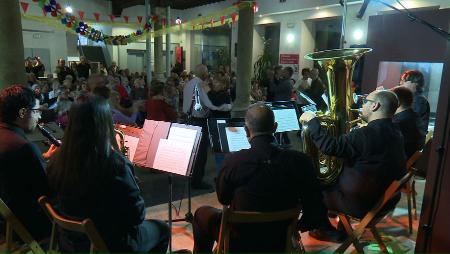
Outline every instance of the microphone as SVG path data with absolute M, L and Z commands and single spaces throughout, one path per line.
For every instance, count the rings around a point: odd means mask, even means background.
M 51 143 L 58 147 L 60 147 L 62 143 L 61 142 L 60 140 L 59 140 L 55 137 L 45 128 L 43 124 L 38 124 L 37 126 L 40 131 L 41 131 L 42 135 L 48 139 Z

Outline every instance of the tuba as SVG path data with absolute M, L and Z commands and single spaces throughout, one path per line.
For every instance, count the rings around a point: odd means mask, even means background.
M 317 116 L 321 123 L 321 126 L 325 128 L 329 134 L 337 137 L 350 131 L 360 120 L 354 109 L 351 109 L 352 105 L 356 103 L 356 96 L 353 92 L 351 82 L 354 67 L 359 58 L 373 49 L 368 48 L 357 48 L 353 49 L 339 49 L 322 51 L 309 54 L 305 56 L 306 59 L 317 61 L 322 68 L 326 71 L 327 79 L 327 88 L 328 104 L 329 108 L 327 112 L 317 112 Z M 313 158 L 313 163 L 319 180 L 322 184 L 327 185 L 335 182 L 342 169 L 343 161 L 333 156 L 329 156 L 322 153 L 318 150 L 311 138 L 308 129 L 304 126 L 302 134 L 303 144 L 303 151 Z

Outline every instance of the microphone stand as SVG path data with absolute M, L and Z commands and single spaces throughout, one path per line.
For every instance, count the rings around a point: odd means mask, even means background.
M 407 15 L 411 21 L 420 23 L 421 24 L 428 27 L 429 28 L 446 39 L 448 41 L 450 41 L 450 33 L 449 33 L 442 29 L 417 16 L 403 6 L 404 10 L 404 11 L 397 8 L 381 0 L 372 0 L 374 1 L 384 5 L 400 13 Z

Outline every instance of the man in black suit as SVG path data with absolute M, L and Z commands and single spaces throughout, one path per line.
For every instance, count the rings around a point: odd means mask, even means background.
M 310 158 L 298 151 L 279 149 L 276 145 L 273 135 L 277 127 L 273 112 L 267 105 L 257 103 L 249 107 L 245 119 L 245 128 L 251 147 L 226 156 L 216 182 L 216 189 L 219 202 L 224 205 L 229 205 L 232 210 L 239 211 L 253 211 L 266 212 L 283 210 L 293 208 L 301 204 L 303 213 L 299 225 L 301 232 L 316 228 L 322 228 L 335 233 L 327 217 L 327 210 L 322 202 L 322 197 L 317 179 Z M 284 252 L 287 223 L 267 224 L 235 225 L 232 231 L 230 245 L 230 252 Z M 194 252 L 202 253 L 211 252 L 214 242 L 218 237 L 221 218 L 221 210 L 211 207 L 205 206 L 199 208 L 195 213 L 193 225 L 194 237 Z M 336 238 L 343 237 L 337 234 Z
M 430 106 L 428 101 L 424 94 L 425 83 L 423 74 L 417 70 L 408 70 L 401 75 L 400 81 L 400 85 L 405 86 L 413 92 L 413 97 L 412 110 L 418 115 L 419 119 L 419 127 L 422 135 L 426 135 L 428 131 L 428 127 L 430 115 Z
M 416 113 L 412 110 L 413 94 L 409 89 L 403 86 L 398 86 L 391 89 L 397 96 L 399 100 L 399 106 L 393 118 L 393 122 L 398 125 L 399 128 L 403 135 L 404 141 L 404 147 L 407 158 L 409 158 L 417 151 L 422 149 L 424 145 L 425 141 L 425 137 L 424 133 L 420 129 L 420 122 L 421 120 Z
M 41 239 L 50 235 L 50 222 L 39 206 L 37 200 L 42 195 L 49 195 L 49 190 L 46 174 L 44 170 L 44 159 L 37 147 L 27 140 L 24 132 L 30 132 L 34 130 L 41 115 L 39 102 L 36 98 L 32 90 L 15 84 L 0 91 L 0 192 L 0 196 L 18 218 L 36 239 Z M 44 157 L 50 157 L 56 149 L 53 145 L 44 155 Z
M 392 122 L 392 118 L 398 106 L 398 99 L 392 91 L 381 90 L 372 92 L 363 100 L 362 117 L 369 125 L 356 129 L 347 134 L 337 137 L 329 135 L 312 112 L 305 112 L 300 119 L 310 131 L 311 137 L 318 149 L 325 154 L 336 156 L 344 159 L 344 167 L 336 183 L 324 190 L 324 200 L 327 207 L 331 210 L 345 213 L 354 217 L 361 218 L 371 209 L 380 198 L 393 180 L 400 179 L 406 172 L 406 165 L 404 151 L 403 138 L 399 130 Z M 401 197 L 399 196 L 392 203 L 392 209 Z

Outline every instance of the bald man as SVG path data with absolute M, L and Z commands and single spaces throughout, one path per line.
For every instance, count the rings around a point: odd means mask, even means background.
M 226 156 L 216 182 L 216 189 L 219 202 L 224 205 L 229 205 L 232 210 L 239 211 L 258 211 L 262 212 L 277 211 L 298 207 L 300 199 L 303 213 L 299 224 L 300 230 L 305 231 L 315 228 L 331 229 L 327 216 L 327 210 L 322 201 L 322 197 L 310 158 L 300 152 L 296 151 L 278 148 L 273 135 L 277 127 L 272 110 L 264 104 L 254 104 L 248 109 L 245 119 L 245 129 L 251 148 L 232 153 Z M 271 252 L 275 253 L 284 252 L 287 224 L 265 224 L 246 226 L 233 226 L 232 238 L 230 242 L 230 252 Z M 215 240 L 217 240 L 221 218 L 221 210 L 205 206 L 198 209 L 195 213 L 193 225 L 194 237 L 194 252 L 203 253 L 211 252 Z M 335 235 L 337 239 L 343 236 Z
M 336 183 L 324 190 L 325 203 L 330 210 L 341 212 L 360 219 L 376 204 L 392 181 L 400 179 L 406 172 L 406 166 L 402 135 L 398 128 L 392 123 L 392 118 L 398 106 L 398 99 L 393 92 L 385 90 L 371 92 L 363 101 L 362 117 L 368 124 L 364 127 L 359 128 L 337 138 L 328 134 L 313 113 L 305 112 L 300 119 L 302 123 L 307 125 L 312 139 L 320 151 L 325 154 L 335 156 L 344 159 L 344 165 L 343 170 Z M 320 239 L 320 233 L 313 232 L 312 236 Z M 401 197 L 399 195 L 392 205 L 392 209 Z

